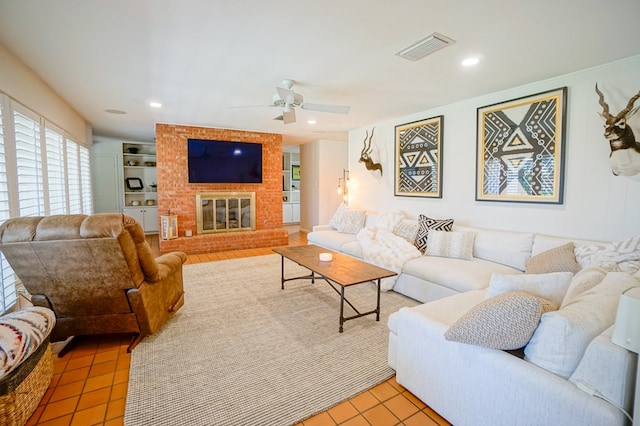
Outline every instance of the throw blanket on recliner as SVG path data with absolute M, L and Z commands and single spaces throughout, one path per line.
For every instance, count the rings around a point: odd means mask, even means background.
M 409 260 L 421 256 L 420 252 L 413 244 L 385 229 L 373 227 L 368 227 L 360 230 L 356 236 L 362 250 L 364 260 L 373 264 L 395 272 L 399 274 L 404 264 Z M 392 277 L 381 279 L 381 290 L 386 291 L 391 290 L 395 283 L 397 276 Z

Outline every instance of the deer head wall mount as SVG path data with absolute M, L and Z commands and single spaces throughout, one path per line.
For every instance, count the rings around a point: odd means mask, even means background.
M 380 163 L 376 163 L 372 160 L 370 156 L 373 151 L 371 147 L 372 138 L 374 133 L 375 127 L 372 130 L 370 137 L 367 130 L 363 141 L 364 145 L 360 155 L 359 162 L 363 162 L 367 170 L 376 171 L 374 170 L 379 170 L 382 177 L 382 167 Z
M 635 135 L 627 122 L 630 117 L 637 112 L 640 106 L 634 108 L 635 101 L 640 98 L 640 92 L 630 98 L 625 108 L 615 115 L 609 113 L 609 105 L 605 102 L 603 93 L 598 88 L 596 83 L 595 90 L 599 97 L 599 104 L 603 107 L 603 112 L 599 114 L 604 118 L 605 122 L 604 127 L 605 128 L 604 135 L 609 142 L 611 151 L 610 156 L 610 164 L 614 175 L 624 175 L 629 176 L 640 174 L 640 142 L 636 141 Z

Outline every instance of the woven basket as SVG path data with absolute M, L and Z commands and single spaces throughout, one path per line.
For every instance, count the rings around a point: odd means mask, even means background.
M 52 379 L 53 371 L 53 361 L 49 341 L 48 339 L 16 369 L 0 381 L 0 419 L 3 426 L 22 426 L 26 423 L 37 408 Z

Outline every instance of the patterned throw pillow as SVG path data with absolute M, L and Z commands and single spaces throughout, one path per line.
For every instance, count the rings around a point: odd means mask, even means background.
M 574 243 L 572 242 L 540 253 L 528 259 L 525 263 L 525 273 L 530 274 L 540 274 L 554 272 L 568 272 L 577 273 L 581 268 L 577 261 L 574 252 Z
M 467 312 L 446 331 L 444 336 L 447 340 L 462 343 L 503 350 L 510 350 L 522 348 L 528 343 L 536 329 L 543 314 L 558 309 L 555 304 L 543 298 L 524 292 L 509 292 L 486 300 L 476 305 Z
M 418 219 L 418 230 L 415 239 L 414 244 L 423 254 L 427 248 L 427 242 L 429 230 L 444 231 L 451 231 L 455 219 L 433 219 L 421 214 Z
M 442 231 L 430 230 L 427 242 L 427 248 L 425 254 L 431 256 L 436 256 L 454 258 L 466 260 L 473 260 L 473 246 L 475 234 L 471 232 Z
M 614 267 L 619 270 L 634 275 L 640 268 L 640 235 L 622 241 L 581 246 L 575 249 L 575 253 L 577 261 L 583 268 L 591 266 L 601 266 L 609 268 Z
M 414 243 L 415 241 L 418 229 L 418 222 L 414 220 L 403 219 L 395 226 L 392 233 L 403 238 L 410 243 Z
M 350 234 L 355 234 L 363 228 L 365 222 L 366 216 L 366 211 L 357 211 L 346 208 L 343 212 L 341 221 L 338 225 L 337 230 L 340 232 Z
M 348 207 L 343 203 L 341 203 L 334 213 L 331 219 L 330 219 L 329 223 L 333 228 L 338 229 L 340 224 L 342 221 L 343 214 L 345 210 L 348 210 Z

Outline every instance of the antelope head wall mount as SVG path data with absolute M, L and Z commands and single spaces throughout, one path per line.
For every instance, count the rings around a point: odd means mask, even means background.
M 370 137 L 367 130 L 363 141 L 364 145 L 360 155 L 359 162 L 363 162 L 367 170 L 376 171 L 374 170 L 379 170 L 382 177 L 382 167 L 380 163 L 376 163 L 372 160 L 370 156 L 373 151 L 371 147 L 372 138 L 374 133 L 375 127 L 372 130 Z
M 640 98 L 640 92 L 629 99 L 626 107 L 617 114 L 614 115 L 609 112 L 609 105 L 605 102 L 603 93 L 598 88 L 596 82 L 595 90 L 599 97 L 599 102 L 603 109 L 601 115 L 605 121 L 604 128 L 605 128 L 604 135 L 609 142 L 611 151 L 610 156 L 610 164 L 614 175 L 624 175 L 629 176 L 640 174 L 640 142 L 636 141 L 635 135 L 627 122 L 630 117 L 637 112 L 640 106 L 634 108 L 634 102 Z

